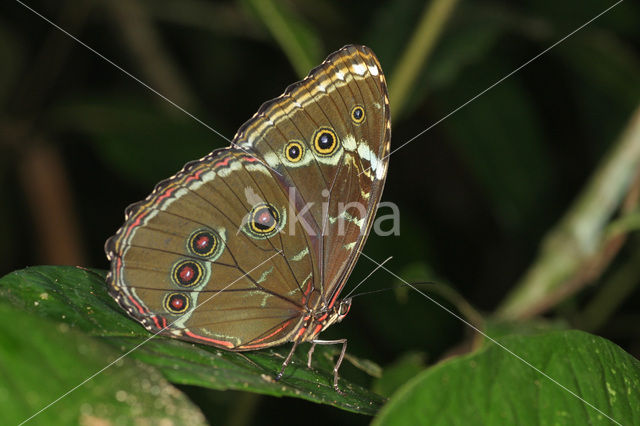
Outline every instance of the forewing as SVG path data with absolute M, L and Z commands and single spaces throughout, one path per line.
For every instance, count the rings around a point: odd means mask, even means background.
M 333 304 L 356 260 L 369 232 L 383 188 L 387 170 L 390 141 L 390 115 L 386 84 L 379 62 L 371 50 L 363 46 L 347 46 L 328 57 L 303 80 L 288 87 L 283 95 L 264 104 L 254 116 L 240 128 L 234 139 L 235 144 L 255 153 L 275 171 L 277 179 L 295 202 L 298 211 L 308 211 L 312 217 L 302 225 L 305 231 L 318 238 L 317 250 L 313 254 L 320 266 L 320 280 L 313 283 L 323 296 L 319 302 L 328 308 Z M 333 132 L 338 140 L 337 148 L 328 154 L 324 153 L 316 144 L 318 136 L 324 129 Z M 293 160 L 287 151 L 294 143 L 301 143 L 303 147 L 301 156 Z M 354 115 L 357 108 L 361 108 L 361 116 Z

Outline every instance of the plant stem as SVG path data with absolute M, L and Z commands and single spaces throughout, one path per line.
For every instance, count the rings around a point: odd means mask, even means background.
M 607 226 L 613 214 L 618 210 L 638 173 L 640 162 L 640 108 L 637 108 L 622 135 L 601 164 L 567 213 L 543 240 L 538 256 L 520 281 L 505 299 L 496 313 L 499 318 L 507 320 L 524 319 L 537 314 L 553 306 L 575 292 L 582 286 L 594 278 L 593 263 L 600 264 L 596 270 L 599 275 L 604 265 L 599 257 L 611 257 L 611 251 L 607 249 L 612 240 L 607 237 Z
M 144 77 L 149 80 L 151 85 L 180 106 L 189 109 L 196 109 L 197 101 L 189 87 L 179 68 L 162 42 L 154 21 L 150 17 L 144 5 L 137 0 L 130 1 L 105 1 L 104 6 L 113 14 L 113 23 L 117 26 L 118 32 L 122 38 L 124 46 L 130 53 L 137 66 L 142 72 Z M 159 100 L 163 106 L 167 105 L 163 100 Z M 174 108 L 168 109 L 174 114 Z
M 318 55 L 320 51 L 320 39 L 312 28 L 304 22 L 288 7 L 287 3 L 279 3 L 272 0 L 245 0 L 245 2 L 253 11 L 268 30 L 285 53 L 299 77 L 304 77 L 310 69 L 318 64 Z
M 637 287 L 639 283 L 640 269 L 640 251 L 637 244 L 635 244 L 629 259 L 616 270 L 592 298 L 581 314 L 578 319 L 578 323 L 581 329 L 592 331 L 596 331 L 601 328 L 616 310 Z
M 423 13 L 408 46 L 404 51 L 394 71 L 390 84 L 390 97 L 393 105 L 392 112 L 394 118 L 398 116 L 404 108 L 420 71 L 423 67 L 432 52 L 435 45 L 458 0 L 433 0 L 428 4 Z

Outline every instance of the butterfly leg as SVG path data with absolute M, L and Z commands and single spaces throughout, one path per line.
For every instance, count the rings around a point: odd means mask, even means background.
M 298 341 L 294 341 L 293 345 L 288 355 L 284 361 L 282 365 L 281 369 L 275 378 L 276 381 L 280 380 L 282 377 L 286 368 L 290 362 L 291 359 L 294 353 L 299 342 Z
M 336 340 L 311 340 L 312 347 L 309 353 L 309 363 L 310 365 L 311 355 L 316 344 L 327 345 L 342 344 L 342 347 L 340 355 L 335 365 L 333 370 L 334 376 L 334 381 L 333 386 L 336 391 L 340 394 L 345 394 L 339 389 L 338 385 L 339 373 L 338 375 L 339 368 L 343 360 L 346 353 L 347 343 L 347 339 L 338 339 Z
M 310 342 L 312 343 L 308 353 L 308 361 L 307 365 L 309 369 L 311 369 L 312 357 L 313 353 L 315 349 L 316 343 L 315 341 Z

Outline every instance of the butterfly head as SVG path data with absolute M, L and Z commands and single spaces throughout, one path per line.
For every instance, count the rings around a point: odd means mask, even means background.
M 321 310 L 316 313 L 316 318 L 322 325 L 323 330 L 334 324 L 342 321 L 346 316 L 350 309 L 352 298 L 344 298 L 339 303 L 328 309 Z
M 337 322 L 341 321 L 345 318 L 349 311 L 351 306 L 352 299 L 351 298 L 347 298 L 342 300 L 341 300 L 336 310 L 337 318 Z

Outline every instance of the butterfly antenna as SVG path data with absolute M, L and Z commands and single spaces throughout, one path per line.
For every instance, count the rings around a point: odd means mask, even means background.
M 484 327 L 484 319 L 481 313 L 474 308 L 470 303 L 466 301 L 462 295 L 457 292 L 454 288 L 440 283 L 427 281 L 420 282 L 406 283 L 396 287 L 370 291 L 352 296 L 352 299 L 357 296 L 391 290 L 397 288 L 408 287 L 424 295 L 419 287 L 428 286 L 428 291 L 441 297 L 456 307 L 457 310 L 473 325 L 481 329 Z
M 381 263 L 374 269 L 362 280 L 344 297 L 344 299 L 349 298 L 350 295 L 362 284 L 372 275 L 379 269 L 387 262 L 392 259 L 392 255 L 385 260 Z
M 356 297 L 377 293 L 393 290 L 404 287 L 408 287 L 410 288 L 415 286 L 430 285 L 438 285 L 434 282 L 425 281 L 423 282 L 405 283 L 395 287 L 391 287 L 364 292 L 351 296 L 352 299 Z

